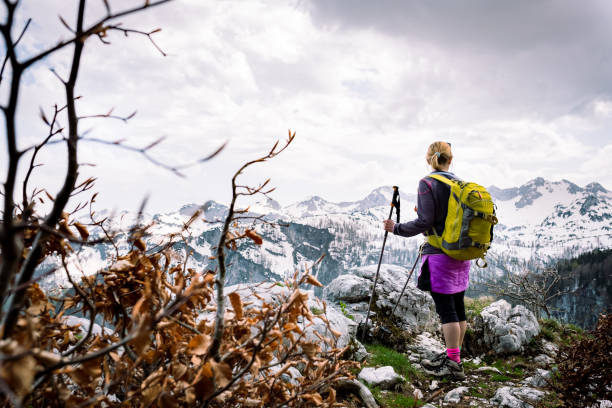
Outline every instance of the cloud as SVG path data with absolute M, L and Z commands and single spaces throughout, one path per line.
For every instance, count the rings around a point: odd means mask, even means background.
M 185 203 L 228 198 L 230 176 L 244 161 L 265 153 L 276 139 L 285 137 L 288 127 L 298 132 L 294 144 L 277 159 L 250 169 L 244 179 L 254 183 L 272 176 L 276 197 L 286 204 L 314 194 L 338 201 L 357 199 L 379 185 L 397 184 L 410 192 L 427 169 L 422 156 L 432 140 L 451 140 L 455 153 L 454 169 L 459 175 L 487 185 L 516 186 L 537 176 L 586 183 L 595 180 L 612 187 L 612 172 L 593 171 L 610 139 L 608 131 L 612 122 L 612 63 L 610 3 L 596 0 L 587 6 L 574 2 L 494 2 L 482 1 L 433 3 L 425 1 L 295 1 L 205 2 L 190 0 L 135 15 L 123 21 L 124 25 L 143 30 L 162 28 L 153 38 L 169 55 L 163 58 L 144 36 L 110 34 L 111 47 L 93 38 L 87 42 L 77 89 L 82 98 L 78 103 L 79 112 L 87 115 L 111 110 L 120 116 L 139 110 L 131 122 L 90 119 L 81 122 L 81 130 L 91 129 L 90 135 L 108 140 L 126 139 L 131 146 L 144 146 L 163 135 L 168 139 L 152 151 L 156 158 L 169 163 L 184 163 L 202 157 L 229 139 L 227 150 L 212 161 L 186 171 L 187 179 L 178 179 L 136 154 L 104 145 L 82 144 L 81 162 L 97 162 L 97 167 L 83 169 L 83 175 L 98 175 L 99 207 L 135 208 L 148 192 L 152 211 L 176 209 Z M 47 132 L 39 117 L 39 106 L 47 111 L 63 97 L 61 85 L 48 69 L 67 75 L 70 49 L 35 66 L 25 77 L 19 115 L 20 147 L 34 143 Z M 69 35 L 55 17 L 74 18 L 74 4 L 45 2 L 35 6 L 25 3 L 18 16 L 35 18 L 31 30 L 20 45 L 20 55 L 30 55 Z M 56 188 L 61 179 L 63 146 L 56 146 L 40 158 L 47 166 L 36 174 L 35 182 Z M 91 22 L 101 11 L 101 2 L 87 15 Z M 114 9 L 139 2 L 110 2 Z M 5 98 L 7 89 L 3 83 L 0 93 Z

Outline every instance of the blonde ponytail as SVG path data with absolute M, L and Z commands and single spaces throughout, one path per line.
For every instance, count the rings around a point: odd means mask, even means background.
M 437 170 L 441 170 L 448 165 L 453 156 L 452 157 L 451 146 L 446 142 L 438 141 L 431 144 L 427 150 L 426 159 L 433 169 Z

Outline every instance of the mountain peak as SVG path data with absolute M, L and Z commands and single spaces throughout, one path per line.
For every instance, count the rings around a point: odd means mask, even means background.
M 597 194 L 598 192 L 607 193 L 608 191 L 600 184 L 596 182 L 592 182 L 585 186 L 584 190 L 588 192 L 593 194 Z
M 530 185 L 537 186 L 543 186 L 549 182 L 542 177 L 536 177 L 536 178 L 529 181 L 524 185 L 528 186 L 532 186 Z

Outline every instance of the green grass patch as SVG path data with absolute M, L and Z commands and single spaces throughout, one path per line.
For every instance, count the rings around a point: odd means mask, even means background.
M 551 341 L 555 342 L 557 340 L 557 336 L 555 332 L 550 328 L 543 326 L 545 327 L 541 327 L 540 336 L 545 339 Z
M 415 397 L 399 393 L 389 392 L 384 393 L 377 387 L 373 387 L 369 389 L 376 400 L 384 407 L 393 408 L 416 408 L 424 405 L 424 402 L 418 400 Z
M 471 361 L 463 361 L 463 365 L 464 369 L 469 370 L 473 370 L 479 367 L 480 366 L 476 364 Z
M 559 345 L 569 345 L 574 344 L 585 338 L 589 334 L 579 327 L 573 324 L 565 324 L 553 319 L 542 319 L 539 321 L 541 329 L 538 339 L 544 339 L 555 343 Z
M 418 371 L 411 363 L 405 355 L 396 351 L 379 344 L 364 345 L 371 355 L 368 360 L 368 366 L 391 366 L 394 368 L 395 372 L 401 375 L 407 379 L 420 378 L 423 374 Z
M 523 361 L 522 357 L 517 357 L 510 361 L 499 359 L 489 364 L 501 371 L 501 375 L 496 373 L 490 378 L 497 376 L 501 376 L 507 378 L 493 381 L 505 381 L 524 377 L 525 372 L 523 367 L 517 366 L 513 366 L 512 363 L 521 362 Z
M 557 320 L 553 319 L 549 319 L 545 318 L 540 321 L 541 326 L 557 332 L 561 329 L 561 325 Z
M 537 408 L 557 408 L 566 407 L 565 403 L 561 400 L 559 396 L 556 392 L 552 391 L 553 392 L 547 392 L 542 400 L 538 401 L 535 406 Z
M 571 323 L 569 324 L 564 325 L 564 329 L 573 331 L 577 333 L 577 334 L 581 334 L 584 333 L 584 329 L 581 328 Z
M 513 378 L 507 375 L 503 374 L 498 374 L 496 373 L 491 376 L 491 380 L 497 382 L 502 382 L 511 381 Z
M 344 302 L 340 301 L 339 304 L 342 314 L 346 317 L 352 320 L 354 320 L 354 318 L 347 310 L 347 306 Z
M 489 390 L 494 388 L 492 384 L 487 382 L 480 382 L 477 384 L 478 388 L 482 389 Z
M 314 315 L 319 315 L 323 314 L 323 310 L 318 308 L 314 306 L 312 306 L 311 305 L 310 310 Z
M 469 390 L 468 394 L 473 397 L 482 398 L 487 398 L 487 394 L 480 392 L 482 391 L 478 388 L 473 387 Z
M 476 298 L 470 298 L 468 297 L 464 298 L 464 303 L 468 319 L 472 319 L 476 316 L 480 314 L 484 308 L 493 303 L 494 299 L 489 296 L 483 296 Z

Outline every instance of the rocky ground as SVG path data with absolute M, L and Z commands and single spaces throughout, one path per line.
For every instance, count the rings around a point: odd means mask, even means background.
M 404 285 L 407 274 L 403 268 L 391 265 L 383 265 L 376 289 L 371 318 L 375 324 L 365 334 L 368 354 L 361 370 L 354 372 L 359 380 L 368 387 L 379 407 L 498 407 L 521 408 L 556 407 L 565 406 L 561 397 L 555 392 L 554 382 L 558 381 L 555 362 L 561 344 L 576 341 L 584 333 L 576 326 L 563 326 L 552 320 L 539 322 L 531 312 L 522 306 L 512 306 L 504 300 L 483 299 L 467 301 L 468 317 L 468 331 L 462 352 L 462 360 L 467 378 L 462 381 L 429 376 L 422 371 L 420 361 L 434 356 L 444 350 L 433 303 L 428 295 L 409 284 L 393 316 L 391 312 Z M 374 266 L 358 268 L 338 277 L 324 289 L 324 298 L 351 322 L 345 331 L 355 333 L 356 325 L 364 320 L 375 270 Z M 365 406 L 363 401 L 354 397 L 346 397 L 345 404 L 351 407 Z M 600 401 L 597 407 L 612 407 L 610 401 Z

